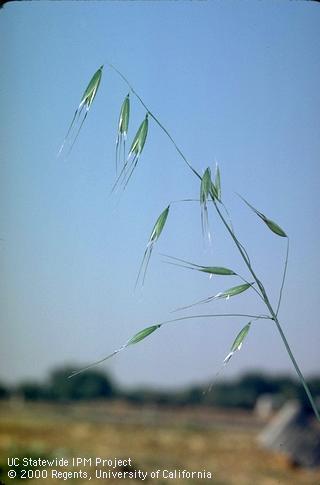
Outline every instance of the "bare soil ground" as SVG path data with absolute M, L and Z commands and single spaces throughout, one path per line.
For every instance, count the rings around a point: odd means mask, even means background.
M 7 477 L 7 457 L 65 457 L 70 463 L 73 457 L 123 459 L 131 457 L 131 467 L 118 467 L 115 471 L 148 472 L 147 484 L 171 484 L 258 485 L 320 485 L 320 470 L 305 470 L 294 468 L 284 456 L 273 454 L 258 447 L 256 438 L 264 424 L 247 412 L 221 411 L 200 408 L 170 409 L 129 405 L 121 402 L 82 404 L 31 404 L 19 402 L 1 402 L 0 407 L 0 465 L 2 472 L 0 483 L 16 485 L 22 482 Z M 117 485 L 121 483 L 138 484 L 140 479 L 99 479 L 95 477 L 95 466 L 73 467 L 57 468 L 61 471 L 77 471 L 81 468 L 89 474 L 86 479 L 59 479 L 51 477 L 51 469 L 47 468 L 48 478 L 24 480 L 29 485 L 52 483 L 97 484 L 107 483 Z M 173 479 L 164 477 L 154 480 L 149 476 L 151 472 L 158 469 L 163 470 L 211 471 L 212 478 L 194 478 L 182 477 Z

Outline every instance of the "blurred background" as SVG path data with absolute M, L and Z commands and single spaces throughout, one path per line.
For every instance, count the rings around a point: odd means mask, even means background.
M 236 251 L 214 213 L 208 210 L 212 244 L 202 238 L 199 203 L 172 203 L 168 220 L 152 255 L 144 286 L 133 287 L 153 224 L 170 201 L 199 198 L 199 184 L 158 126 L 150 120 L 148 138 L 127 190 L 110 193 L 115 180 L 115 143 L 120 108 L 129 88 L 106 63 L 112 62 L 130 81 L 148 107 L 166 127 L 199 174 L 218 163 L 221 171 L 222 195 L 235 228 L 273 302 L 277 305 L 285 255 L 285 241 L 273 234 L 239 199 L 237 192 L 282 227 L 290 237 L 289 266 L 279 318 L 298 361 L 315 394 L 319 395 L 318 249 L 320 236 L 318 227 L 320 68 L 319 8 L 315 2 L 25 2 L 11 2 L 0 9 L 1 48 L 1 192 L 1 301 L 0 386 L 3 435 L 1 442 L 1 481 L 5 481 L 5 462 L 10 453 L 57 455 L 87 454 L 132 455 L 137 468 L 165 467 L 210 468 L 217 483 L 319 483 L 319 473 L 297 463 L 294 452 L 280 453 L 256 438 L 290 400 L 300 401 L 302 408 L 287 411 L 299 429 L 317 429 L 276 328 L 267 320 L 255 321 L 240 352 L 220 371 L 235 337 L 248 320 L 243 318 L 193 319 L 172 323 L 96 369 L 68 381 L 67 374 L 114 351 L 140 329 L 175 317 L 209 313 L 265 313 L 263 306 L 252 290 L 225 301 L 217 301 L 172 315 L 172 311 L 240 283 L 236 277 L 213 277 L 163 263 L 162 253 L 205 265 L 226 266 L 249 278 Z M 70 156 L 56 156 L 90 77 L 104 63 L 99 90 Z M 146 113 L 132 95 L 128 146 Z M 314 451 L 318 442 L 310 430 Z

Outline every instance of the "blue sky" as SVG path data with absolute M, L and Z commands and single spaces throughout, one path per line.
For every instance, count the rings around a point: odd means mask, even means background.
M 307 376 L 319 371 L 319 323 L 318 308 L 319 276 L 319 150 L 320 8 L 312 2 L 46 2 L 7 4 L 0 12 L 1 48 L 1 189 L 2 325 L 0 378 L 11 383 L 23 378 L 42 379 L 51 368 L 69 363 L 83 365 L 106 355 L 143 327 L 171 318 L 171 310 L 236 285 L 238 279 L 208 277 L 162 263 L 161 252 L 203 264 L 225 265 L 248 276 L 237 253 L 214 214 L 210 213 L 212 246 L 202 242 L 199 204 L 172 204 L 169 219 L 152 257 L 144 289 L 132 290 L 147 240 L 157 216 L 173 200 L 199 197 L 199 183 L 179 157 L 166 137 L 151 120 L 146 146 L 131 181 L 124 194 L 110 195 L 115 176 L 115 135 L 120 106 L 129 89 L 106 64 L 100 88 L 76 145 L 67 160 L 56 156 L 75 109 L 92 74 L 102 63 L 113 62 L 127 77 L 153 113 L 162 121 L 199 173 L 218 162 L 221 168 L 223 196 L 241 241 L 246 244 L 254 264 L 273 301 L 277 301 L 286 242 L 272 234 L 239 200 L 236 191 L 281 225 L 290 236 L 291 248 L 288 275 L 280 318 L 297 359 Z M 168 326 L 103 366 L 123 384 L 181 385 L 210 380 L 218 370 L 237 332 L 247 323 L 247 319 L 222 319 L 182 322 Z M 260 320 L 253 325 L 243 348 L 224 371 L 225 378 L 256 367 L 276 373 L 293 370 L 273 323 Z M 193 313 L 264 312 L 253 291 L 227 301 L 194 308 Z M 132 97 L 129 142 L 145 115 L 144 109 Z

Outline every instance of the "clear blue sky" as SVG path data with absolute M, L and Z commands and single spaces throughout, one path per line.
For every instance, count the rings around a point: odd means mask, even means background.
M 193 2 L 31 2 L 6 4 L 0 13 L 1 51 L 1 238 L 1 379 L 8 382 L 43 378 L 51 368 L 67 364 L 85 364 L 102 357 L 119 346 L 140 329 L 171 317 L 170 310 L 213 294 L 239 283 L 235 278 L 212 278 L 164 264 L 159 253 L 166 253 L 202 264 L 225 265 L 248 276 L 236 252 L 213 212 L 209 217 L 214 240 L 210 248 L 202 242 L 199 204 L 173 204 L 167 224 L 151 261 L 144 289 L 133 292 L 136 275 L 150 231 L 159 214 L 171 200 L 199 196 L 199 185 L 158 127 L 151 120 L 146 147 L 128 188 L 121 197 L 109 195 L 115 176 L 114 148 L 119 109 L 128 88 L 106 65 L 99 91 L 73 152 L 67 160 L 55 157 L 77 104 L 93 72 L 108 60 L 122 70 L 153 112 L 160 118 L 194 166 L 200 173 L 217 161 L 221 167 L 223 198 L 231 213 L 236 230 L 250 252 L 254 264 L 273 301 L 277 300 L 286 242 L 272 234 L 238 199 L 237 191 L 282 226 L 290 236 L 291 248 L 288 275 L 280 317 L 301 368 L 309 375 L 319 372 L 319 217 L 320 7 L 314 2 Z M 191 321 L 168 326 L 103 366 L 122 384 L 181 385 L 209 380 L 219 368 L 233 340 L 247 319 Z M 224 374 L 226 378 L 256 368 L 278 373 L 293 369 L 272 322 L 255 322 L 242 350 L 231 361 Z M 195 308 L 193 313 L 238 312 L 264 312 L 253 291 L 226 301 Z M 129 141 L 146 112 L 132 99 Z

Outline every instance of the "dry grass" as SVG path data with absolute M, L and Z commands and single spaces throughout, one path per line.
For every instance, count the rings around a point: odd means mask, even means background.
M 214 480 L 149 480 L 145 483 L 169 484 L 210 483 L 217 485 L 279 485 L 316 485 L 320 483 L 320 471 L 310 471 L 295 469 L 290 466 L 284 457 L 274 455 L 257 447 L 256 436 L 262 424 L 246 413 L 220 413 L 209 410 L 193 409 L 161 411 L 155 408 L 133 407 L 120 403 L 82 405 L 10 404 L 2 403 L 0 409 L 0 463 L 6 462 L 8 456 L 44 455 L 70 458 L 78 456 L 84 457 L 123 458 L 131 457 L 135 468 L 150 472 L 155 469 L 185 469 L 197 471 L 205 469 L 212 472 Z M 29 480 L 27 484 L 55 483 L 64 483 L 52 478 L 45 480 Z M 101 484 L 106 481 L 92 478 L 91 485 Z M 13 485 L 19 482 L 2 477 L 2 481 Z M 109 484 L 119 484 L 121 480 L 108 479 Z M 73 483 L 87 483 L 87 480 L 72 480 Z M 137 480 L 125 480 L 126 483 L 137 483 Z

